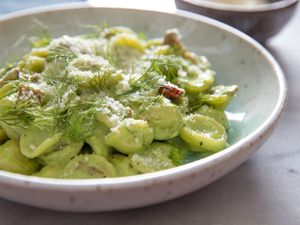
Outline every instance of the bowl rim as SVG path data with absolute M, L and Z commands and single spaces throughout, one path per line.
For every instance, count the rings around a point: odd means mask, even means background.
M 234 35 L 244 42 L 250 45 L 266 59 L 273 70 L 278 83 L 279 95 L 275 106 L 272 112 L 266 120 L 254 131 L 234 144 L 223 150 L 205 158 L 183 165 L 169 169 L 146 174 L 125 177 L 111 178 L 86 179 L 67 179 L 45 178 L 19 174 L 0 170 L 0 183 L 13 186 L 22 187 L 27 186 L 34 189 L 44 189 L 72 191 L 79 190 L 95 190 L 95 187 L 103 190 L 107 189 L 112 190 L 117 190 L 129 188 L 133 188 L 150 185 L 162 181 L 176 180 L 192 174 L 197 174 L 197 171 L 206 169 L 223 160 L 229 159 L 243 149 L 243 146 L 250 146 L 254 141 L 258 141 L 278 120 L 281 116 L 286 105 L 287 97 L 287 85 L 284 73 L 279 65 L 271 54 L 260 44 L 249 36 L 230 26 L 210 18 L 185 11 L 176 9 L 173 11 L 157 9 L 155 10 L 149 10 L 137 8 L 130 6 L 116 6 L 102 7 L 99 5 L 92 5 L 87 2 L 81 2 L 77 3 L 71 3 L 46 6 L 39 7 L 18 11 L 0 16 L 0 24 L 6 21 L 32 15 L 38 14 L 68 10 L 94 8 L 98 8 L 110 10 L 113 9 L 125 10 L 142 11 L 167 14 L 178 16 L 193 20 L 199 21 L 205 23 L 223 31 Z
M 190 4 L 195 6 L 214 10 L 230 12 L 254 12 L 252 13 L 259 12 L 263 12 L 279 10 L 290 6 L 298 3 L 300 1 L 298 0 L 279 0 L 275 2 L 258 4 L 247 6 L 240 4 L 228 4 L 220 2 L 214 2 L 207 0 L 176 0 L 176 2 L 181 2 Z

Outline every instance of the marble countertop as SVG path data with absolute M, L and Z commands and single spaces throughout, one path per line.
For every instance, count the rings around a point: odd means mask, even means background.
M 50 211 L 17 204 L 0 198 L 0 225 L 40 225 L 65 224 L 63 225 L 102 224 L 108 225 L 119 224 L 125 225 L 137 224 L 150 225 L 154 224 L 191 225 L 198 224 L 215 225 L 300 225 L 300 112 L 300 93 L 299 89 L 300 81 L 300 30 L 300 7 L 298 7 L 296 15 L 280 34 L 275 37 L 268 43 L 267 47 L 281 65 L 286 75 L 289 88 L 289 97 L 287 110 L 277 129 L 263 147 L 246 162 L 232 172 L 221 179 L 206 187 L 191 194 L 169 202 L 149 207 L 132 210 L 113 212 L 84 214 L 78 213 L 66 213 Z M 18 9 L 30 7 L 47 3 L 68 2 L 55 0 L 43 1 L 39 0 L 25 1 L 18 1 L 0 0 L 0 13 L 4 13 Z

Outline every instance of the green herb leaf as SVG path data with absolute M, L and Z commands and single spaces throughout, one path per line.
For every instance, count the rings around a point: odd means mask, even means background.
M 38 27 L 37 32 L 37 34 L 29 38 L 29 40 L 31 43 L 33 48 L 38 48 L 48 46 L 52 39 L 50 34 L 46 25 L 45 25 L 40 21 L 35 19 L 34 22 Z
M 47 60 L 49 62 L 55 62 L 67 64 L 75 58 L 76 58 L 76 56 L 71 50 L 66 47 L 61 46 L 53 50 L 50 50 L 48 55 Z

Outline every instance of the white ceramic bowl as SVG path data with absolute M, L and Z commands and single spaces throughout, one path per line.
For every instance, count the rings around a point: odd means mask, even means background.
M 158 172 L 130 177 L 83 180 L 69 180 L 38 178 L 0 171 L 0 196 L 21 203 L 51 209 L 67 211 L 99 211 L 125 209 L 149 205 L 169 200 L 194 191 L 214 181 L 238 166 L 248 158 L 268 138 L 278 121 L 284 109 L 287 89 L 284 76 L 279 66 L 270 54 L 260 45 L 252 39 L 233 28 L 208 18 L 180 11 L 170 13 L 117 8 L 99 8 L 91 7 L 85 3 L 43 8 L 11 14 L 0 17 L 0 62 L 13 51 L 11 45 L 25 35 L 30 36 L 34 25 L 33 19 L 38 19 L 48 26 L 51 33 L 57 36 L 65 34 L 78 34 L 84 29 L 77 24 L 95 24 L 106 20 L 112 25 L 121 25 L 128 26 L 137 31 L 144 31 L 151 37 L 162 36 L 166 29 L 177 27 L 183 35 L 183 41 L 190 50 L 207 56 L 218 74 L 218 83 L 239 85 L 240 91 L 230 106 L 229 111 L 233 113 L 245 113 L 243 121 L 232 121 L 230 135 L 230 147 L 209 157 L 175 168 Z

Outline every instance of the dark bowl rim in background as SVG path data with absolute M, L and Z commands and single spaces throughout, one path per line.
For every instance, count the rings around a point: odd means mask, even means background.
M 273 2 L 269 3 L 255 4 L 250 6 L 246 6 L 241 4 L 231 4 L 218 2 L 214 2 L 207 0 L 175 0 L 177 1 L 193 5 L 197 7 L 199 7 L 216 10 L 222 11 L 233 12 L 264 12 L 268 11 L 279 10 L 290 6 L 299 2 L 299 0 L 280 0 Z

